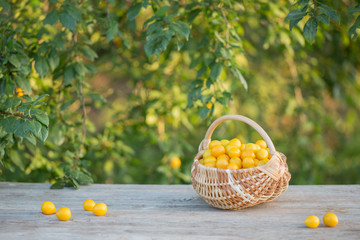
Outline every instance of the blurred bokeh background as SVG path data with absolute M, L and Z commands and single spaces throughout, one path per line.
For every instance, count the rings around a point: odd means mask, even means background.
M 178 52 L 179 43 L 172 40 L 159 55 L 147 56 L 144 47 L 148 33 L 143 23 L 161 9 L 151 5 L 141 8 L 138 16 L 130 21 L 128 14 L 134 4 L 130 1 L 79 1 L 76 6 L 82 13 L 82 22 L 77 24 L 77 44 L 88 44 L 98 55 L 94 62 L 70 52 L 74 33 L 63 28 L 59 21 L 52 26 L 41 23 L 51 9 L 61 9 L 67 1 L 33 1 L 10 1 L 17 20 L 11 23 L 14 29 L 21 26 L 26 45 L 63 39 L 63 47 L 58 49 L 59 59 L 72 57 L 71 61 L 92 62 L 97 70 L 86 75 L 83 81 L 87 116 L 87 133 L 84 148 L 80 158 L 81 166 L 89 172 L 96 183 L 135 183 L 158 184 L 191 183 L 190 170 L 193 159 L 210 123 L 224 114 L 241 114 L 253 119 L 265 129 L 274 142 L 276 149 L 287 156 L 289 168 L 292 175 L 291 184 L 351 184 L 360 183 L 360 48 L 359 39 L 351 40 L 348 32 L 355 16 L 345 14 L 348 8 L 356 5 L 356 1 L 339 1 L 329 3 L 341 17 L 340 23 L 331 20 L 330 25 L 319 23 L 316 38 L 312 44 L 305 41 L 302 30 L 307 19 L 301 21 L 289 32 L 289 22 L 285 20 L 293 1 L 254 1 L 227 2 L 203 1 L 198 5 L 194 2 L 182 1 L 151 3 L 171 6 L 165 10 L 167 16 L 174 14 L 174 18 L 189 25 L 191 29 L 188 40 L 181 38 L 181 48 Z M 73 164 L 71 159 L 78 146 L 82 130 L 82 119 L 81 100 L 73 83 L 64 86 L 53 71 L 41 79 L 34 69 L 29 78 L 33 94 L 49 93 L 46 110 L 50 118 L 49 136 L 45 144 L 37 143 L 35 148 L 25 142 L 19 142 L 7 147 L 1 168 L 1 179 L 5 181 L 51 182 L 64 175 L 63 164 Z M 216 129 L 213 139 L 229 139 L 237 137 L 247 142 L 256 142 L 260 137 L 254 130 L 240 122 L 226 122 Z M 115 18 L 123 37 L 117 36 L 108 41 L 105 30 L 89 21 L 95 21 L 101 25 L 100 18 L 110 17 Z M 206 84 L 212 73 L 211 64 L 200 74 L 207 61 L 221 62 L 223 67 L 215 80 Z M 239 79 L 232 75 L 227 60 L 240 68 L 247 85 L 247 90 Z M 235 48 L 228 47 L 227 37 L 233 30 L 240 39 L 233 40 Z M 201 96 L 189 102 L 197 83 L 201 83 Z M 177 157 L 181 159 L 181 165 L 178 169 L 171 166 L 171 160 Z M 217 46 L 227 52 L 217 55 Z

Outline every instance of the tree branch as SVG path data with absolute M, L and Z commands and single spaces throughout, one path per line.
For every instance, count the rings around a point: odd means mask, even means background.
M 31 120 L 35 119 L 34 118 L 21 114 L 17 113 L 13 113 L 0 111 L 0 114 L 14 116 L 27 119 Z
M 107 19 L 109 19 L 110 13 L 109 5 L 109 1 L 107 1 L 107 7 L 106 5 L 107 9 L 106 8 L 107 11 Z
M 224 19 L 224 20 L 226 24 L 226 42 L 225 46 L 226 48 L 228 47 L 229 39 L 229 23 L 224 12 L 222 8 L 220 10 Z
M 79 80 L 79 94 L 83 116 L 82 136 L 81 143 L 78 153 L 76 157 L 76 161 L 73 167 L 75 168 L 78 164 L 78 161 L 80 157 L 81 152 L 84 147 L 85 142 L 86 138 L 87 129 L 86 125 L 87 115 L 84 98 L 83 93 L 83 89 L 82 80 Z M 73 51 L 75 46 L 77 42 L 77 33 L 74 33 L 73 36 L 73 46 L 71 50 L 71 54 L 73 54 Z M 79 57 L 77 56 L 75 57 L 76 61 L 79 61 Z
M 82 88 L 82 82 L 80 79 L 79 84 L 79 91 L 81 104 L 82 108 L 83 116 L 83 123 L 82 136 L 81 145 L 79 151 L 77 155 L 77 161 L 80 157 L 80 154 L 84 146 L 86 138 L 87 129 L 86 125 L 87 115 L 84 98 Z M 77 166 L 77 163 L 76 164 Z

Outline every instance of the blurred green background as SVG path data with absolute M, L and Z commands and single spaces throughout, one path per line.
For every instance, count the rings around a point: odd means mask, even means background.
M 278 1 L 274 3 L 267 1 L 165 1 L 139 2 L 137 6 L 133 1 L 33 1 L 9 1 L 13 12 L 2 20 L 2 28 L 16 29 L 14 39 L 22 39 L 31 70 L 28 76 L 32 91 L 25 94 L 31 95 L 50 94 L 45 100 L 46 106 L 41 106 L 50 117 L 49 136 L 45 143 L 36 142 L 36 147 L 23 138 L 6 143 L 3 137 L 4 152 L 2 156 L 1 181 L 54 182 L 67 174 L 66 165 L 90 174 L 96 183 L 139 183 L 154 184 L 191 183 L 190 170 L 193 159 L 210 123 L 224 114 L 241 114 L 253 119 L 263 127 L 274 142 L 276 149 L 287 156 L 289 168 L 292 175 L 291 184 L 360 184 L 360 49 L 359 38 L 352 40 L 348 31 L 357 16 L 346 14 L 347 10 L 359 3 L 355 1 L 327 1 L 330 6 L 338 11 L 339 21 L 330 20 L 329 26 L 320 22 L 314 43 L 307 42 L 303 35 L 303 27 L 310 16 L 306 16 L 290 31 L 286 17 L 294 1 Z M 159 28 L 165 31 L 172 21 L 180 21 L 189 26 L 191 30 L 187 41 L 186 33 L 174 35 L 157 54 L 146 52 L 151 34 L 143 22 L 154 16 L 155 22 L 163 22 Z M 213 139 L 229 139 L 238 137 L 248 142 L 255 142 L 261 137 L 253 130 L 241 122 L 224 122 L 215 132 Z M 45 46 L 45 54 L 55 48 L 60 63 L 40 77 L 34 66 L 41 46 Z M 43 19 L 53 10 L 74 12 L 74 8 L 81 13 L 76 22 L 76 30 L 67 29 L 65 20 L 56 21 L 54 25 L 44 24 Z M 92 64 L 95 70 L 64 84 L 66 69 L 70 63 Z M 81 144 L 83 111 L 78 82 L 83 84 L 84 103 L 86 110 L 86 140 Z M 98 57 L 88 57 L 78 49 L 87 44 Z M 181 159 L 181 167 L 176 170 L 169 163 L 175 156 Z M 113 37 L 110 33 L 112 19 L 119 29 Z M 309 1 L 309 11 L 315 8 Z M 236 75 L 235 66 L 242 76 Z

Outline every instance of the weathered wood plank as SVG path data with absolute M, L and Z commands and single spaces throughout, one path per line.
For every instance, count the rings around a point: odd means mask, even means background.
M 288 191 L 283 194 L 275 201 L 239 211 L 228 211 L 215 209 L 209 206 L 199 198 L 190 185 L 106 185 L 96 184 L 89 186 L 82 186 L 80 190 L 67 189 L 61 190 L 50 190 L 48 184 L 17 183 L 2 182 L 0 186 L 0 239 L 91 239 L 245 239 L 360 239 L 360 185 L 314 186 L 290 186 Z M 303 223 L 304 219 L 310 215 L 317 215 L 322 220 L 322 216 L 329 211 L 334 212 L 339 218 L 339 225 L 334 228 L 325 227 L 322 223 L 317 229 L 306 228 Z M 57 208 L 65 206 L 70 208 L 72 212 L 72 219 L 66 222 L 58 221 L 55 215 L 47 216 L 42 214 L 40 210 L 42 202 L 47 200 L 54 202 Z M 108 214 L 104 217 L 96 217 L 90 212 L 85 212 L 82 208 L 82 202 L 89 198 L 97 202 L 105 202 L 108 206 Z

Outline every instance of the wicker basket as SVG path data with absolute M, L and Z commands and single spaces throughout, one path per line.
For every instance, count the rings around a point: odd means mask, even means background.
M 196 192 L 210 205 L 217 208 L 237 210 L 273 200 L 283 192 L 287 190 L 291 175 L 289 173 L 285 155 L 276 151 L 274 146 L 270 138 L 264 130 L 254 121 L 246 117 L 239 115 L 226 115 L 219 118 L 213 122 L 207 131 L 204 139 L 200 144 L 199 151 L 194 160 L 191 172 L 193 186 Z M 202 165 L 199 161 L 202 157 L 203 153 L 208 147 L 211 140 L 211 135 L 217 126 L 227 120 L 236 120 L 244 122 L 254 128 L 263 138 L 269 147 L 271 158 L 267 164 L 253 168 L 233 170 L 227 169 L 212 168 Z

